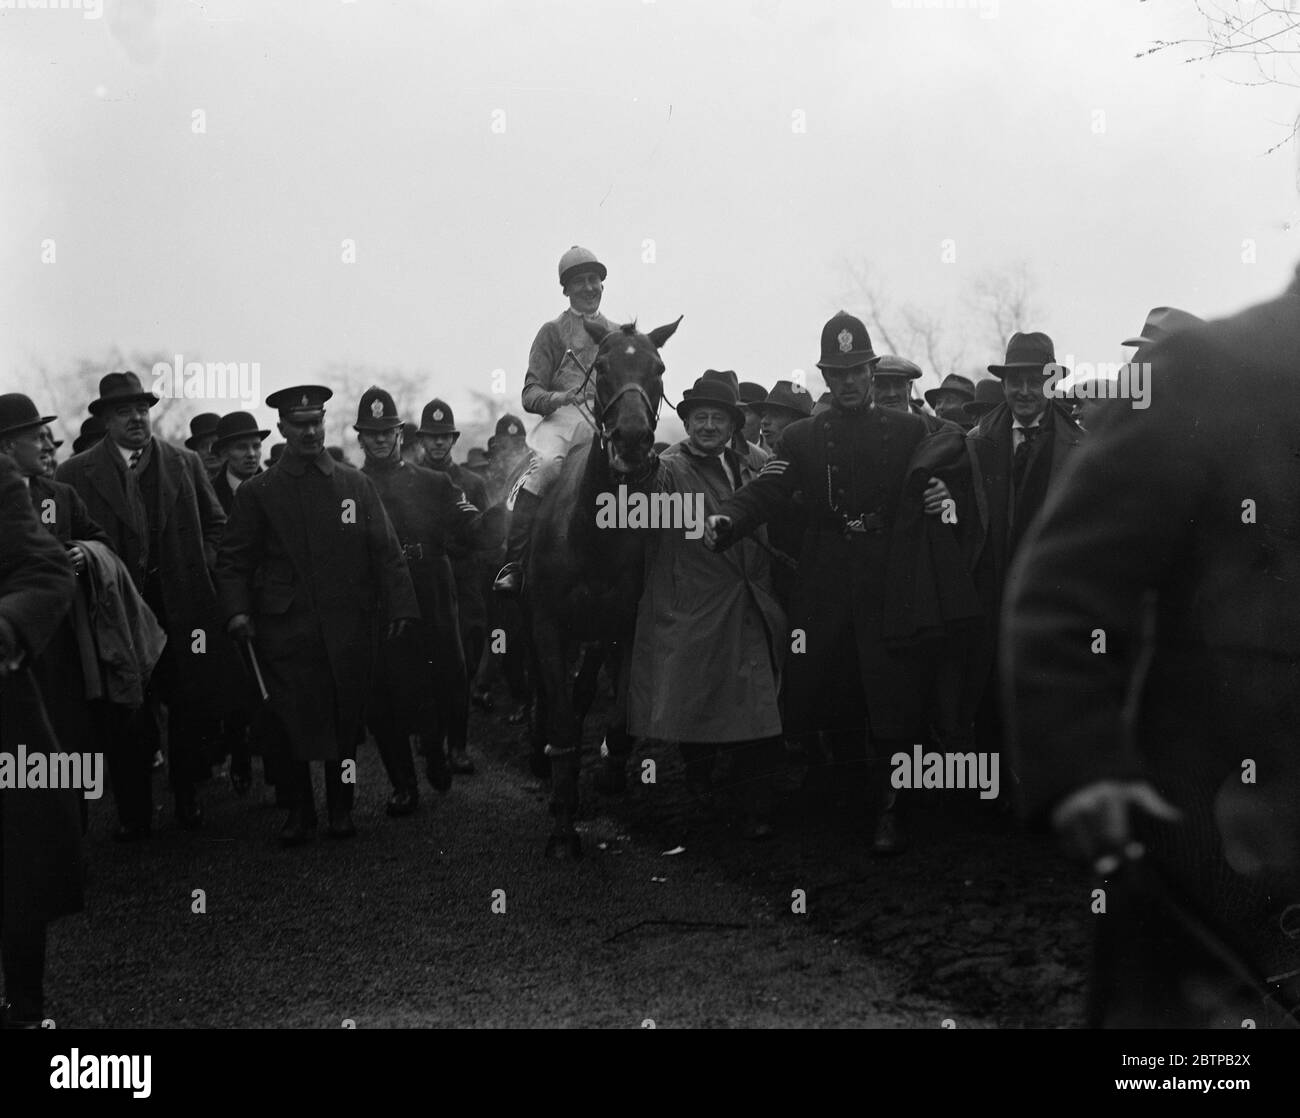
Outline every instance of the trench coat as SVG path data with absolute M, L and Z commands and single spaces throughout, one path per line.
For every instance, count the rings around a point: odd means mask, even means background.
M 81 855 L 80 791 L 76 789 L 0 789 L 0 887 L 5 918 L 49 920 L 81 909 L 83 902 L 83 865 Z M 0 614 L 14 629 L 29 661 L 42 655 L 67 615 L 75 592 L 75 580 L 62 545 L 41 526 L 33 510 L 30 495 L 11 458 L 0 456 Z M 19 745 L 25 745 L 28 753 L 57 751 L 60 747 L 49 722 L 40 690 L 30 667 L 26 665 L 0 680 L 0 751 L 15 755 Z
M 420 616 L 407 564 L 378 492 L 365 474 L 322 453 L 309 461 L 286 451 L 276 466 L 240 485 L 218 556 L 216 578 L 225 622 L 237 614 L 251 615 L 255 629 L 254 644 L 270 695 L 269 704 L 284 726 L 294 761 L 337 761 L 352 756 L 377 654 L 377 640 L 388 622 Z
M 149 527 L 137 523 L 124 492 L 120 451 L 107 437 L 93 447 L 63 462 L 56 471 L 56 480 L 72 485 L 85 503 L 89 516 L 104 532 L 140 590 L 144 590 L 148 568 L 158 568 L 168 654 L 177 657 L 170 702 L 184 708 L 187 717 L 219 718 L 227 713 L 229 681 L 240 672 L 237 650 L 226 636 L 219 613 L 211 569 L 226 519 L 198 454 L 153 438 L 152 451 L 157 478 L 158 555 L 149 555 Z
M 735 535 L 741 538 L 762 523 L 788 512 L 794 495 L 801 492 L 806 522 L 789 612 L 789 657 L 786 670 L 785 718 L 787 733 L 862 731 L 865 719 L 876 740 L 899 741 L 919 728 L 921 691 L 908 657 L 889 647 L 885 627 L 885 601 L 904 590 L 887 582 L 892 537 L 912 455 L 927 435 L 925 423 L 914 415 L 870 406 L 849 412 L 835 406 L 819 415 L 797 421 L 783 431 L 781 451 L 748 483 L 722 504 L 718 511 L 732 519 Z M 870 531 L 846 533 L 843 520 L 872 515 Z
M 629 730 L 635 736 L 670 741 L 726 743 L 755 740 L 780 735 L 779 680 L 788 636 L 786 618 L 772 590 L 768 555 L 751 539 L 718 556 L 706 549 L 702 538 L 688 539 L 682 527 L 654 529 L 648 542 L 645 586 L 638 608 L 629 687 Z M 717 457 L 701 455 L 684 440 L 663 453 L 654 492 L 704 496 L 702 516 L 712 515 L 734 491 Z M 723 451 L 741 484 L 753 477 L 752 468 L 730 448 Z
M 1235 943 L 1259 978 L 1290 975 L 1279 984 L 1290 1004 L 1300 1003 L 1300 953 L 1281 916 L 1300 896 L 1300 594 L 1300 477 L 1296 428 L 1300 393 L 1294 355 L 1300 351 L 1300 282 L 1281 297 L 1221 321 L 1180 331 L 1136 356 L 1151 363 L 1151 403 L 1145 410 L 1110 401 L 1026 540 L 1012 573 L 1004 619 L 1004 674 L 1026 817 L 1039 824 L 1067 794 L 1102 779 L 1145 779 L 1185 814 L 1181 823 L 1139 826 L 1151 864 Z M 1127 939 L 1116 948 L 1143 948 L 1159 967 L 1184 968 L 1189 958 L 1166 945 L 1177 922 L 1112 905 L 1100 931 Z M 1208 1024 L 1181 1006 L 1144 1000 L 1123 1022 L 1144 1025 Z M 1097 976 L 1114 1008 L 1137 989 L 1110 966 Z M 1144 656 L 1136 656 L 1145 603 L 1155 596 L 1155 633 Z M 1148 993 L 1158 984 L 1149 969 L 1138 976 Z M 1214 1023 L 1240 1028 L 1241 1015 Z

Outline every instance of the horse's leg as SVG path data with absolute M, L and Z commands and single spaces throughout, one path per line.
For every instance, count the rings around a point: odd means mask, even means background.
M 606 729 L 604 754 L 601 768 L 596 775 L 595 784 L 599 791 L 606 794 L 620 794 L 626 791 L 626 767 L 633 740 L 627 729 L 627 708 L 632 656 L 630 648 L 620 643 L 611 643 L 607 648 L 607 661 L 617 682 L 614 708 Z
M 541 684 L 542 672 L 536 653 L 536 643 L 530 638 L 527 642 L 527 661 L 533 682 L 528 724 L 530 741 L 529 767 L 532 774 L 540 779 L 545 779 L 551 776 L 551 763 L 546 751 L 549 708 L 546 699 L 546 688 Z
M 604 646 L 593 642 L 583 646 L 579 667 L 573 686 L 573 698 L 575 718 L 581 733 L 581 728 L 594 702 L 599 679 L 599 674 L 604 658 Z
M 538 670 L 537 693 L 539 701 L 544 697 L 545 721 L 548 742 L 544 751 L 550 762 L 552 790 L 550 811 L 554 819 L 553 831 L 546 845 L 546 856 L 563 860 L 581 856 L 581 844 L 575 826 L 578 805 L 579 737 L 575 729 L 564 645 L 552 619 L 543 619 L 543 623 L 534 628 L 533 635 Z

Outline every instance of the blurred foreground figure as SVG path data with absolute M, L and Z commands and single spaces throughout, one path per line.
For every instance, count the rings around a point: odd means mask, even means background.
M 1013 568 L 1004 617 L 1004 670 L 1025 811 L 1032 820 L 1052 824 L 1070 849 L 1093 864 L 1102 880 L 1106 915 L 1098 917 L 1089 1023 L 1106 1027 L 1262 1027 L 1281 1023 L 1300 1000 L 1300 945 L 1295 937 L 1300 898 L 1300 635 L 1300 478 L 1296 455 L 1300 386 L 1294 366 L 1300 343 L 1300 286 L 1280 298 L 1214 324 L 1193 324 L 1139 347 L 1135 360 L 1151 362 L 1149 408 L 1109 400 L 1060 486 L 1053 489 Z
M 0 959 L 3 965 L 6 1004 L 0 1014 L 4 1028 L 37 1028 L 44 1016 L 43 987 L 47 922 L 83 908 L 79 789 L 15 788 L 8 778 L 0 783 Z M 15 765 L 21 748 L 28 759 L 59 750 L 30 666 L 57 632 L 73 600 L 75 585 L 71 561 L 56 538 L 41 527 L 22 479 L 12 459 L 0 455 L 0 630 L 0 764 Z

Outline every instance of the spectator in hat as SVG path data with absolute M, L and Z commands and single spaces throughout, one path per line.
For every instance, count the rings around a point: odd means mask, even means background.
M 781 733 L 778 693 L 782 651 L 787 647 L 785 617 L 773 594 L 765 551 L 748 539 L 722 557 L 710 554 L 702 539 L 689 539 L 680 527 L 654 531 L 648 544 L 644 592 L 639 605 L 628 698 L 629 730 L 634 736 L 679 742 L 692 788 L 705 795 L 718 749 L 733 753 L 746 837 L 763 838 L 771 834 L 771 777 Z M 687 429 L 687 439 L 668 449 L 660 459 L 656 489 L 692 500 L 702 493 L 704 513 L 711 513 L 757 473 L 731 444 L 745 420 L 734 386 L 723 379 L 699 378 L 676 409 Z
M 122 842 L 149 836 L 152 827 L 151 774 L 154 750 L 152 733 L 144 719 L 151 704 L 165 703 L 168 713 L 169 776 L 179 825 L 190 830 L 201 825 L 203 816 L 195 785 L 210 773 L 208 750 L 223 716 L 227 674 L 238 669 L 236 651 L 223 635 L 210 570 L 226 520 L 200 456 L 154 437 L 149 416 L 159 397 L 143 389 L 135 372 L 110 372 L 100 380 L 99 397 L 89 404 L 91 414 L 103 416 L 107 436 L 94 446 L 59 465 L 55 478 L 76 488 L 92 519 L 103 529 L 130 572 L 138 590 L 168 635 L 165 648 L 149 682 L 146 706 L 135 723 L 118 735 L 107 757 L 121 823 L 115 837 Z
M 51 428 L 47 425 L 41 429 L 42 450 L 41 455 L 42 474 L 48 478 L 53 478 L 57 464 L 57 452 L 64 442 L 55 438 Z
M 487 450 L 481 447 L 471 447 L 467 453 L 464 467 L 486 482 L 491 463 Z
M 708 546 L 721 551 L 758 528 L 802 492 L 808 518 L 790 611 L 791 632 L 800 636 L 800 653 L 788 658 L 784 703 L 786 733 L 806 737 L 825 733 L 836 753 L 860 754 L 868 728 L 876 760 L 886 762 L 896 749 L 909 749 L 920 724 L 920 693 L 908 658 L 898 655 L 887 641 L 887 602 L 913 596 L 921 577 L 898 558 L 915 553 L 919 564 L 923 549 L 907 549 L 891 539 L 908 521 L 909 505 L 936 518 L 943 510 L 942 486 L 922 476 L 915 492 L 910 486 L 913 455 L 927 438 L 925 423 L 909 413 L 870 406 L 872 367 L 879 361 L 862 320 L 840 311 L 823 326 L 819 364 L 833 397 L 832 410 L 815 419 L 793 423 L 783 434 L 780 453 L 706 519 L 705 538 Z M 872 847 L 879 853 L 896 853 L 905 846 L 895 789 L 890 788 L 888 768 L 878 765 L 881 806 Z
M 798 420 L 810 417 L 812 409 L 812 401 L 809 393 L 801 384 L 788 380 L 778 380 L 762 402 L 758 402 L 750 406 L 760 414 L 760 429 L 763 447 L 772 453 L 779 453 L 781 436 L 785 429 Z
M 425 458 L 423 446 L 418 434 L 419 425 L 408 421 L 402 424 L 401 451 L 402 460 L 413 466 L 425 466 Z
M 946 427 L 956 430 L 965 430 L 934 415 L 926 413 L 923 408 L 919 411 L 913 407 L 912 389 L 915 381 L 921 377 L 922 371 L 915 363 L 894 355 L 882 355 L 873 370 L 871 393 L 872 402 L 875 406 L 910 412 L 918 416 L 926 425 L 927 433 L 931 434 Z
M 352 813 L 355 784 L 345 780 L 344 761 L 353 761 L 375 663 L 375 633 L 395 640 L 420 616 L 416 596 L 398 540 L 373 482 L 362 471 L 337 464 L 324 445 L 325 402 L 333 395 L 327 387 L 305 384 L 273 393 L 265 403 L 277 411 L 286 449 L 277 466 L 240 484 L 218 558 L 217 577 L 228 632 L 255 648 L 273 711 L 264 745 L 281 758 L 279 788 L 290 807 L 279 841 L 288 848 L 312 840 L 318 825 L 310 764 L 323 761 L 330 838 L 346 839 L 356 834 Z
M 748 444 L 761 446 L 761 415 L 753 406 L 762 403 L 768 397 L 767 389 L 755 382 L 739 382 L 738 387 L 738 395 L 745 418 L 745 422 L 742 434 Z
M 201 413 L 190 420 L 190 437 L 185 440 L 185 447 L 199 455 L 210 476 L 218 472 L 221 467 L 221 460 L 213 451 L 212 447 L 216 437 L 216 429 L 220 416 L 216 413 Z
M 1002 388 L 1003 402 L 990 410 L 967 435 L 969 497 L 958 492 L 957 500 L 964 548 L 983 607 L 986 628 L 968 675 L 972 690 L 968 702 L 977 705 L 976 728 L 983 748 L 993 752 L 1001 747 L 1002 725 L 997 678 L 997 625 L 1007 587 L 1007 575 L 1026 530 L 1083 442 L 1084 433 L 1060 403 L 1045 396 L 1045 384 L 1054 373 L 1059 379 L 1066 370 L 1056 362 L 1053 340 L 1043 332 L 1017 332 L 1010 338 L 1004 363 L 987 366 Z
M 486 643 L 487 629 L 487 607 L 485 598 L 486 554 L 492 553 L 490 522 L 481 535 L 448 539 L 447 546 L 456 582 L 459 627 L 466 675 L 457 679 L 457 686 L 463 686 L 464 704 L 452 704 L 452 711 L 440 727 L 445 734 L 450 768 L 453 773 L 467 775 L 475 773 L 475 766 L 467 750 L 469 702 L 472 696 L 482 705 L 486 705 L 481 692 L 476 690 L 471 697 L 471 683 L 477 672 Z M 423 446 L 425 466 L 445 476 L 477 510 L 489 509 L 487 489 L 483 480 L 453 461 L 452 449 L 460 437 L 452 408 L 442 399 L 433 399 L 422 411 L 418 436 Z
M 564 312 L 541 327 L 532 344 L 522 395 L 523 410 L 544 417 L 529 436 L 529 443 L 539 460 L 539 467 L 525 477 L 513 504 L 505 562 L 493 586 L 501 594 L 518 595 L 523 585 L 523 563 L 537 506 L 571 447 L 589 442 L 593 432 L 583 408 L 589 413 L 595 406 L 596 379 L 592 367 L 598 347 L 585 328 L 588 322 L 608 332 L 615 326 L 599 312 L 607 270 L 591 251 L 576 245 L 562 255 L 558 268 L 561 287 L 570 304 Z
M 246 481 L 262 472 L 261 461 L 262 442 L 269 434 L 269 429 L 260 429 L 256 419 L 251 412 L 239 410 L 221 417 L 215 429 L 212 452 L 222 463 L 222 467 L 213 477 L 213 488 L 224 511 L 228 517 L 233 506 L 236 490 Z
M 969 430 L 989 412 L 1004 402 L 1004 393 L 1000 380 L 988 376 L 975 382 L 973 400 L 963 405 L 962 410 L 964 421 L 962 425 Z
M 946 420 L 958 425 L 965 429 L 969 426 L 964 409 L 965 405 L 974 400 L 974 385 L 970 378 L 957 374 L 947 374 L 938 388 L 930 389 L 924 393 L 925 400 L 940 419 Z
M 280 459 L 284 451 L 286 444 L 280 443 L 271 447 L 268 453 L 267 463 L 267 467 L 274 466 Z

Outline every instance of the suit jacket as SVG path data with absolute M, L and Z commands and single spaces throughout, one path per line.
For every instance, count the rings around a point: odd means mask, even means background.
M 1152 825 L 1142 837 L 1166 876 L 1226 927 L 1265 977 L 1300 969 L 1296 941 L 1282 934 L 1279 912 L 1300 897 L 1300 599 L 1300 381 L 1294 359 L 1300 348 L 1300 295 L 1294 285 L 1283 297 L 1227 319 L 1177 333 L 1140 355 L 1151 362 L 1151 400 L 1146 410 L 1111 402 L 1024 543 L 1008 592 L 1004 651 L 1025 811 L 1040 821 L 1063 796 L 1088 783 L 1111 778 L 1146 777 L 1185 814 L 1182 825 Z M 1134 680 L 1131 666 L 1143 605 L 1155 594 L 1155 635 L 1145 676 Z
M 52 752 L 60 748 L 48 720 L 38 684 L 29 666 L 31 659 L 41 656 L 65 619 L 75 592 L 75 581 L 63 547 L 40 524 L 33 510 L 30 495 L 10 457 L 0 456 L 0 615 L 12 626 L 25 653 L 23 666 L 0 679 L 0 752 L 16 756 L 18 745 L 25 745 L 28 755 Z M 23 789 L 0 789 L 3 801 L 0 873 L 0 899 L 6 920 L 49 919 L 82 908 L 82 866 L 80 850 L 80 792 L 75 789 Z
M 310 461 L 286 452 L 274 468 L 249 480 L 237 489 L 232 516 L 220 548 L 217 569 L 224 621 L 238 614 L 251 614 L 256 628 L 255 643 L 274 709 L 286 729 L 294 758 L 301 760 L 337 760 L 352 756 L 363 704 L 369 690 L 377 650 L 376 635 L 390 620 L 420 618 L 414 588 L 398 541 L 375 486 L 360 470 L 337 463 L 325 452 Z
M 29 478 L 28 484 L 32 502 L 39 520 L 65 547 L 73 540 L 94 541 L 113 546 L 109 536 L 90 515 L 85 503 L 72 485 L 40 476 Z
M 229 517 L 233 507 L 235 492 L 230 485 L 227 470 L 224 466 L 210 478 L 213 490 L 224 513 Z M 254 476 L 258 476 L 264 471 L 260 468 Z
M 216 594 L 210 571 L 226 519 L 197 453 L 152 439 L 153 469 L 157 471 L 157 502 L 152 514 L 158 554 L 150 555 L 149 528 L 138 523 L 125 493 L 120 451 L 108 438 L 59 465 L 55 478 L 72 486 L 85 502 L 90 517 L 100 526 L 144 593 L 149 569 L 156 567 L 169 652 L 181 658 L 175 676 L 179 691 L 172 701 L 184 702 L 192 713 L 218 717 L 227 712 L 230 675 L 239 671 L 236 650 L 225 634 L 217 608 Z

